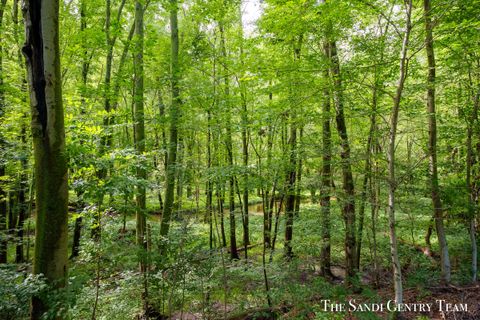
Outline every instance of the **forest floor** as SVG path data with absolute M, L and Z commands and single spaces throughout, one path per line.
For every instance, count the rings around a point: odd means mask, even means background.
M 158 216 L 150 216 L 149 221 L 153 246 L 150 253 L 151 269 L 149 273 L 149 300 L 157 314 L 153 319 L 212 320 L 320 319 L 331 320 L 354 319 L 363 320 L 391 318 L 390 312 L 333 312 L 324 310 L 322 301 L 326 299 L 343 304 L 354 298 L 359 303 L 386 303 L 393 298 L 390 263 L 387 219 L 381 214 L 378 220 L 375 243 L 373 237 L 370 218 L 366 216 L 361 265 L 360 280 L 361 293 L 354 293 L 343 285 L 344 274 L 344 227 L 338 207 L 333 206 L 331 224 L 331 239 L 332 271 L 337 278 L 328 280 L 321 276 L 319 270 L 319 256 L 321 237 L 318 205 L 305 203 L 294 223 L 293 259 L 287 262 L 283 256 L 283 214 L 280 221 L 276 250 L 272 252 L 267 248 L 265 269 L 272 305 L 268 306 L 264 280 L 262 235 L 263 215 L 252 214 L 250 221 L 251 246 L 248 251 L 248 263 L 244 257 L 244 251 L 239 252 L 240 260 L 231 262 L 227 248 L 209 251 L 208 227 L 201 214 L 186 214 L 172 222 L 169 238 L 169 259 L 156 254 L 156 243 L 160 242 Z M 72 293 L 70 314 L 72 319 L 89 319 L 97 291 L 95 276 L 98 270 L 98 319 L 133 320 L 141 311 L 142 280 L 135 255 L 135 216 L 128 216 L 125 233 L 121 232 L 123 224 L 122 214 L 113 212 L 102 218 L 102 243 L 96 244 L 87 236 L 82 238 L 81 255 L 72 263 L 69 273 Z M 434 303 L 430 312 L 406 312 L 398 313 L 406 319 L 480 319 L 480 282 L 470 282 L 470 247 L 468 235 L 461 223 L 448 223 L 447 228 L 452 269 L 452 286 L 440 286 L 438 258 L 435 254 L 427 256 L 423 249 L 423 238 L 429 219 L 428 215 L 398 212 L 399 248 L 403 277 L 405 303 Z M 466 312 L 440 311 L 435 304 L 436 299 L 453 304 L 466 304 L 469 308 Z M 242 248 L 241 227 L 237 227 L 238 248 Z M 438 252 L 436 238 L 432 236 L 432 252 Z M 378 257 L 378 271 L 373 270 L 375 252 Z M 217 224 L 214 247 L 219 248 Z M 229 234 L 228 215 L 225 219 L 225 233 Z M 241 226 L 239 213 L 237 225 Z M 86 226 L 90 218 L 86 216 Z

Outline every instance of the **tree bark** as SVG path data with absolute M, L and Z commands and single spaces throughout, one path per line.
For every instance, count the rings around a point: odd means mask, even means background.
M 474 182 L 472 182 L 472 168 L 475 163 L 475 158 L 473 146 L 473 137 L 476 136 L 478 140 L 478 113 L 480 97 L 480 89 L 477 93 L 473 93 L 473 110 L 471 118 L 466 121 L 468 121 L 467 128 L 467 146 L 466 169 L 466 185 L 468 192 L 468 208 L 469 230 L 471 244 L 472 256 L 471 268 L 472 276 L 471 278 L 473 282 L 477 281 L 478 263 L 477 261 L 478 257 L 478 253 L 476 237 L 476 209 L 477 193 Z M 469 84 L 473 87 L 473 83 Z
M 180 75 L 179 54 L 178 20 L 177 12 L 178 12 L 178 0 L 170 0 L 170 15 L 171 37 L 171 84 L 172 100 L 170 110 L 170 139 L 168 149 L 167 171 L 164 209 L 161 222 L 160 232 L 161 236 L 166 237 L 168 234 L 171 216 L 174 208 L 174 198 L 177 158 L 178 130 L 179 121 L 181 114 L 181 102 L 179 86 Z
M 87 85 L 89 65 L 87 48 L 85 43 L 82 43 L 83 50 L 82 63 L 82 68 L 81 72 L 82 76 L 81 101 L 81 107 L 80 114 L 85 115 L 86 102 L 85 93 Z M 80 201 L 79 216 L 75 220 L 74 230 L 73 235 L 71 259 L 76 257 L 79 255 L 80 247 L 81 231 L 83 223 L 83 218 L 82 214 L 83 210 L 83 201 Z M 82 0 L 80 4 L 80 31 L 81 33 L 85 32 L 87 26 L 86 21 L 86 0 Z M 77 194 L 77 198 L 81 198 L 81 194 Z
M 430 169 L 430 180 L 431 196 L 433 207 L 436 230 L 440 247 L 441 265 L 441 277 L 443 282 L 449 283 L 451 276 L 451 269 L 446 236 L 444 228 L 442 202 L 441 204 L 440 193 L 438 178 L 436 143 L 437 137 L 435 101 L 435 59 L 433 45 L 433 24 L 431 20 L 431 7 L 430 0 L 424 0 L 425 38 L 425 45 L 427 56 L 428 67 L 427 92 L 427 108 L 428 116 L 429 138 L 428 150 Z
M 284 254 L 287 259 L 291 259 L 293 256 L 293 251 L 291 242 L 293 238 L 293 225 L 295 205 L 295 192 L 296 170 L 296 161 L 297 163 L 296 155 L 297 135 L 297 131 L 295 123 L 293 123 L 294 119 L 290 125 L 290 137 L 288 143 L 290 147 L 289 154 L 289 159 L 288 168 L 286 176 L 286 192 L 285 215 L 285 235 Z
M 23 49 L 26 59 L 30 92 L 30 100 L 32 116 L 31 123 L 35 162 L 36 220 L 35 245 L 33 274 L 43 274 L 51 286 L 56 288 L 65 286 L 67 274 L 68 198 L 67 163 L 65 152 L 64 115 L 62 99 L 59 40 L 59 22 L 58 18 L 59 6 L 59 0 L 29 0 L 24 2 L 24 11 L 26 34 L 26 42 Z M 39 319 L 47 309 L 47 302 L 41 296 L 33 296 L 31 310 L 31 319 Z
M 341 164 L 343 179 L 343 185 L 344 199 L 342 199 L 342 213 L 345 223 L 346 228 L 345 239 L 345 248 L 346 270 L 347 275 L 346 280 L 346 285 L 351 287 L 353 279 L 356 275 L 355 260 L 355 248 L 356 244 L 355 231 L 355 197 L 353 176 L 351 166 L 350 146 L 344 113 L 343 91 L 340 70 L 340 66 L 335 41 L 330 41 L 329 47 L 330 51 L 331 68 L 330 73 L 333 78 L 334 90 L 334 98 L 336 109 L 336 126 L 341 142 Z
M 144 93 L 143 50 L 144 34 L 143 25 L 143 5 L 138 1 L 136 1 L 135 8 L 135 54 L 134 63 L 135 85 L 134 121 L 135 125 L 135 149 L 140 159 L 145 151 L 145 131 L 144 108 Z M 144 183 L 147 178 L 147 173 L 142 160 L 137 166 L 136 172 L 137 178 L 141 183 L 137 186 L 136 203 L 136 240 L 140 250 L 142 251 L 146 249 L 145 233 L 146 229 L 146 190 Z M 145 270 L 145 258 L 140 258 L 140 268 L 143 273 Z
M 407 73 L 407 55 L 411 26 L 411 22 L 412 0 L 408 0 L 406 4 L 406 29 L 403 38 L 400 62 L 400 72 L 395 95 L 393 100 L 393 104 L 391 113 L 389 141 L 387 159 L 388 157 L 388 170 L 389 174 L 388 179 L 389 192 L 388 201 L 389 232 L 390 242 L 390 247 L 394 277 L 395 299 L 397 304 L 403 302 L 403 292 L 401 268 L 398 253 L 398 248 L 395 227 L 395 194 L 397 183 L 395 173 L 395 148 L 398 119 L 400 104 Z
M 321 216 L 322 238 L 320 259 L 321 263 L 321 272 L 323 276 L 332 277 L 331 269 L 331 249 L 330 216 L 331 184 L 331 177 L 332 173 L 331 168 L 332 151 L 331 140 L 331 129 L 330 125 L 331 117 L 331 98 L 330 89 L 328 83 L 330 76 L 328 68 L 325 68 L 324 75 L 327 82 L 323 90 L 324 100 L 322 106 L 322 159 L 320 201 L 321 209 Z M 329 44 L 325 42 L 324 49 L 326 57 L 328 57 L 330 51 Z
M 7 263 L 7 246 L 8 246 L 6 230 L 7 228 L 7 213 L 6 190 L 5 181 L 1 180 L 0 183 L 0 263 Z M 6 3 L 6 0 L 2 0 L 0 3 L 0 124 L 3 123 L 3 119 L 5 111 L 5 97 L 3 75 L 3 16 Z M 5 176 L 6 172 L 6 168 L 4 162 L 0 160 L 0 177 Z M 3 136 L 2 132 L 0 132 L 0 149 L 4 149 L 6 145 L 5 139 Z
M 234 162 L 233 150 L 233 146 L 231 124 L 231 119 L 229 97 L 230 94 L 229 89 L 229 78 L 228 71 L 226 67 L 227 54 L 225 40 L 223 21 L 219 25 L 220 36 L 221 54 L 224 60 L 223 65 L 224 90 L 227 107 L 226 122 L 225 120 L 226 129 L 225 142 L 227 154 L 227 163 L 232 171 Z M 230 234 L 230 259 L 239 259 L 236 241 L 236 232 L 235 209 L 235 177 L 233 172 L 229 172 L 229 193 L 228 197 L 229 201 L 229 212 Z
M 134 110 L 135 146 L 136 152 L 139 157 L 139 162 L 137 163 L 136 174 L 137 178 L 140 183 L 137 185 L 136 204 L 136 241 L 139 252 L 139 262 L 140 272 L 143 274 L 144 286 L 142 294 L 143 310 L 147 314 L 148 306 L 148 302 L 147 279 L 146 275 L 147 269 L 147 260 L 146 253 L 147 249 L 146 230 L 146 190 L 145 183 L 147 179 L 147 173 L 145 167 L 144 160 L 142 160 L 145 149 L 145 126 L 144 103 L 144 63 L 143 59 L 144 43 L 144 12 L 143 4 L 137 0 L 135 4 L 135 44 L 134 61 L 135 93 Z

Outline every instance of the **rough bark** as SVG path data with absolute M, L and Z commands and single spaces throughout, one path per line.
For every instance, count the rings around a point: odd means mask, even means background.
M 30 0 L 24 2 L 24 12 L 26 32 L 26 42 L 23 49 L 26 59 L 30 92 L 30 99 L 32 118 L 31 125 L 34 150 L 35 167 L 36 219 L 35 244 L 33 274 L 43 274 L 52 287 L 63 287 L 66 282 L 67 268 L 68 202 L 67 167 L 65 149 L 64 114 L 62 100 L 59 41 L 59 27 L 58 20 L 59 0 L 46 0 L 38 1 Z M 32 299 L 31 314 L 31 319 L 39 319 L 46 310 L 47 306 L 46 302 L 41 296 L 36 296 Z

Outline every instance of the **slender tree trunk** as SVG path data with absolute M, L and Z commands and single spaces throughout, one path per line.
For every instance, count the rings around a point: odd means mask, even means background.
M 225 143 L 227 151 L 227 164 L 233 169 L 234 162 L 231 123 L 231 116 L 229 106 L 230 106 L 229 99 L 229 78 L 228 71 L 226 67 L 227 57 L 223 22 L 219 22 L 221 53 L 224 60 L 223 63 L 224 68 L 223 72 L 225 97 L 228 106 L 225 123 L 226 127 Z M 230 233 L 230 259 L 239 259 L 239 257 L 236 242 L 236 232 L 235 209 L 235 177 L 233 173 L 230 173 L 229 182 L 229 211 Z
M 224 212 L 224 192 L 223 187 L 220 186 L 224 184 L 222 183 L 217 183 L 216 188 L 216 194 L 218 206 L 218 212 L 220 219 L 220 226 L 221 240 L 221 244 L 222 248 L 227 246 L 225 229 Z
M 209 226 L 209 249 L 212 250 L 213 248 L 213 237 L 214 239 L 213 226 L 213 185 L 210 177 L 207 177 L 206 188 L 206 214 L 207 222 Z M 211 145 L 211 111 L 209 108 L 207 111 L 207 170 L 210 170 L 212 166 Z
M 242 108 L 243 106 L 242 115 L 242 146 L 243 164 L 245 172 L 243 176 L 244 183 L 243 198 L 243 228 L 244 234 L 243 239 L 245 250 L 245 255 L 247 255 L 247 247 L 250 243 L 249 228 L 249 197 L 248 164 L 249 159 L 248 146 L 248 123 L 249 123 L 247 106 L 245 89 L 242 87 Z
M 247 107 L 247 93 L 246 84 L 241 80 L 239 80 L 240 93 L 242 108 L 241 119 L 242 117 L 242 159 L 245 172 L 243 176 L 244 189 L 243 194 L 243 241 L 245 253 L 245 259 L 247 259 L 247 250 L 250 243 L 249 224 L 249 190 L 250 190 L 248 178 L 248 171 L 249 151 L 248 153 L 249 130 L 248 126 L 249 122 L 249 115 Z M 239 31 L 240 33 L 240 63 L 242 67 L 242 70 L 246 70 L 244 62 L 244 52 L 243 48 L 244 44 L 244 36 L 243 32 L 244 28 L 242 21 L 242 2 L 241 0 L 238 7 L 240 27 Z M 242 79 L 245 75 L 244 71 L 242 73 Z
M 6 190 L 5 181 L 0 179 L 0 263 L 7 263 L 7 235 L 6 233 L 7 213 Z M 6 3 L 6 0 L 2 0 L 0 3 L 0 125 L 5 120 L 3 119 L 5 111 L 5 97 L 3 75 L 3 16 Z M 0 177 L 4 177 L 6 173 L 5 165 L 3 161 L 0 161 Z M 6 145 L 5 137 L 4 139 L 2 132 L 0 132 L 0 149 L 4 149 Z
M 264 233 L 264 241 L 269 249 L 271 246 L 271 237 L 272 227 L 273 211 L 275 202 L 277 179 L 277 174 L 274 174 L 274 180 L 271 193 L 269 190 L 270 186 L 271 185 L 267 184 L 265 196 L 265 200 L 267 207 L 264 213 L 264 226 L 265 224 Z M 267 168 L 270 169 L 272 164 L 272 155 L 274 136 L 274 129 L 271 124 L 268 129 L 267 138 Z M 272 101 L 273 97 L 273 93 L 269 93 L 269 100 Z M 269 194 L 271 195 L 269 198 Z
M 323 89 L 324 101 L 322 105 L 322 157 L 321 184 L 320 196 L 322 237 L 320 261 L 321 259 L 321 272 L 323 276 L 332 277 L 331 268 L 331 245 L 330 222 L 330 216 L 331 184 L 331 177 L 332 173 L 331 168 L 332 151 L 331 140 L 331 129 L 330 125 L 331 117 L 331 93 L 328 82 Z M 324 46 L 324 50 L 327 57 L 328 57 L 330 50 L 327 42 Z M 324 74 L 326 81 L 330 77 L 328 69 L 325 69 Z
M 334 98 L 336 109 L 336 126 L 341 142 L 341 163 L 343 179 L 343 185 L 344 199 L 342 199 L 342 214 L 346 225 L 345 244 L 346 272 L 347 274 L 346 285 L 351 287 L 353 278 L 356 276 L 355 259 L 355 248 L 356 244 L 355 231 L 355 197 L 353 176 L 351 166 L 350 146 L 344 113 L 343 91 L 340 70 L 340 66 L 335 41 L 330 41 L 329 46 L 330 50 L 331 68 L 330 73 L 333 78 L 334 88 Z
M 25 196 L 28 185 L 28 173 L 27 175 L 29 152 L 27 142 L 27 113 L 23 111 L 22 112 L 20 135 L 22 154 L 20 161 L 20 165 L 22 169 L 19 176 L 20 180 L 17 198 L 18 198 L 18 214 L 16 226 L 17 239 L 16 240 L 16 263 L 20 263 L 24 262 L 24 221 L 27 217 L 27 212 L 28 203 L 25 202 Z M 12 19 L 14 29 L 13 34 L 16 46 L 18 45 L 17 55 L 18 63 L 22 70 L 20 77 L 22 96 L 21 94 L 22 108 L 27 104 L 27 82 L 24 71 L 25 67 L 21 49 L 22 45 L 20 42 L 19 35 L 21 28 L 18 19 L 18 11 L 19 5 L 18 0 L 13 0 Z
M 171 216 L 174 208 L 174 197 L 177 160 L 178 128 L 181 112 L 181 102 L 179 86 L 180 75 L 179 52 L 178 21 L 177 11 L 178 12 L 178 0 L 170 0 L 170 16 L 171 38 L 171 81 L 172 101 L 170 109 L 170 139 L 168 149 L 167 174 L 166 180 L 165 204 L 161 222 L 160 232 L 161 236 L 166 237 L 168 234 Z
M 135 85 L 134 106 L 135 149 L 138 155 L 141 159 L 145 150 L 145 126 L 144 103 L 144 63 L 143 59 L 144 43 L 144 12 L 143 4 L 137 0 L 135 4 L 135 41 L 134 64 Z M 143 160 L 140 160 L 136 169 L 136 174 L 137 178 L 141 183 L 137 185 L 136 204 L 136 240 L 139 252 L 139 265 L 144 281 L 144 290 L 142 294 L 143 310 L 146 315 L 148 308 L 147 273 L 147 261 L 146 216 L 146 189 L 143 182 L 147 180 L 147 174 Z
M 287 119 L 290 120 L 290 134 L 287 147 L 288 149 L 288 164 L 285 177 L 286 177 L 285 186 L 286 192 L 285 215 L 285 232 L 284 255 L 288 261 L 293 257 L 293 249 L 291 244 L 293 237 L 293 226 L 295 211 L 297 172 L 298 157 L 297 142 L 297 118 L 295 113 L 291 113 Z M 296 63 L 301 59 L 301 47 L 303 39 L 303 35 L 300 35 L 293 47 L 293 58 Z M 291 91 L 289 95 L 293 95 Z
M 395 173 L 395 158 L 396 138 L 399 112 L 401 99 L 407 73 L 407 55 L 411 26 L 411 22 L 412 0 L 406 1 L 406 28 L 403 39 L 400 62 L 400 72 L 395 95 L 393 101 L 393 105 L 391 113 L 391 117 L 389 141 L 387 159 L 388 157 L 388 188 L 389 186 L 388 208 L 390 245 L 392 262 L 395 293 L 395 301 L 398 304 L 403 302 L 403 294 L 401 269 L 398 252 L 398 248 L 395 227 L 395 194 L 397 183 Z
M 379 276 L 378 267 L 379 265 L 377 245 L 377 227 L 378 213 L 380 208 L 379 203 L 380 194 L 379 175 L 378 153 L 379 153 L 378 141 L 375 138 L 375 142 L 373 146 L 373 151 L 375 159 L 372 163 L 372 176 L 370 180 L 370 192 L 371 214 L 371 223 L 373 260 L 374 278 L 374 285 L 378 287 L 379 281 Z
M 289 154 L 289 161 L 287 173 L 286 178 L 286 193 L 285 216 L 286 221 L 285 230 L 285 235 L 284 254 L 287 259 L 291 259 L 293 257 L 293 253 L 292 246 L 291 242 L 293 238 L 293 225 L 295 205 L 295 191 L 296 171 L 296 167 L 297 160 L 296 156 L 297 135 L 297 131 L 295 123 L 294 124 L 295 119 L 292 119 L 292 123 L 290 125 L 290 137 L 288 143 L 290 147 Z
M 34 148 L 36 192 L 36 221 L 35 248 L 33 270 L 33 274 L 43 274 L 52 287 L 63 287 L 66 283 L 67 270 L 68 204 L 68 193 L 67 162 L 65 150 L 64 116 L 61 85 L 58 14 L 59 10 L 59 0 L 30 0 L 24 2 L 24 12 L 26 32 L 26 41 L 23 51 L 26 59 L 30 89 L 30 98 L 32 117 L 32 135 Z M 32 300 L 31 313 L 31 319 L 40 319 L 42 315 L 47 309 L 47 302 L 41 296 L 34 296 Z
M 18 215 L 16 225 L 16 234 L 17 238 L 16 250 L 16 254 L 15 263 L 24 263 L 24 222 L 27 216 L 27 212 L 26 191 L 28 187 L 27 166 L 27 159 L 26 154 L 21 160 L 21 165 L 22 171 L 20 174 L 20 179 L 18 195 Z M 22 146 L 23 150 L 27 155 L 27 151 L 25 149 L 27 145 L 26 138 L 26 125 L 24 121 L 26 119 L 22 119 L 21 138 Z
M 474 149 L 473 151 L 472 143 L 474 132 L 478 133 L 478 114 L 480 95 L 480 90 L 473 96 L 473 110 L 471 119 L 468 119 L 467 140 L 466 176 L 466 185 L 468 192 L 468 208 L 469 230 L 472 249 L 472 260 L 471 264 L 472 282 L 477 281 L 478 263 L 477 261 L 478 257 L 478 252 L 476 240 L 476 228 L 475 223 L 476 211 L 475 207 L 476 203 L 476 196 L 477 198 L 475 187 L 471 180 L 472 168 L 475 162 Z
M 441 273 L 442 281 L 446 283 L 450 283 L 451 273 L 451 269 L 447 243 L 443 220 L 443 212 L 440 194 L 438 178 L 436 145 L 437 135 L 436 121 L 435 98 L 435 59 L 433 45 L 433 24 L 431 20 L 431 9 L 430 0 L 424 0 L 425 38 L 425 46 L 427 55 L 428 69 L 427 109 L 428 115 L 429 139 L 428 151 L 429 155 L 430 171 L 430 181 L 431 195 L 434 213 L 435 225 L 440 248 L 441 264 Z
M 467 142 L 467 150 L 466 173 L 466 184 L 468 192 L 468 216 L 470 220 L 469 223 L 469 232 L 472 248 L 472 282 L 476 282 L 478 266 L 477 265 L 477 252 L 475 222 L 475 204 L 473 187 L 471 181 L 471 169 L 473 162 L 472 133 L 472 125 L 468 123 Z
M 372 107 L 370 119 L 370 126 L 365 155 L 365 162 L 364 175 L 362 184 L 360 204 L 359 213 L 359 223 L 357 235 L 356 260 L 356 269 L 360 270 L 360 263 L 362 243 L 364 220 L 367 195 L 368 182 L 371 178 L 371 174 L 372 168 L 371 162 L 372 146 L 374 142 L 373 140 L 377 130 L 376 118 L 377 108 L 377 89 L 379 85 L 377 80 L 378 78 L 377 74 L 377 70 L 375 68 L 375 82 L 372 95 Z
M 81 101 L 81 107 L 80 114 L 85 116 L 86 103 L 86 99 L 85 94 L 87 87 L 89 65 L 88 52 L 85 43 L 82 43 L 83 50 L 82 63 L 82 68 L 81 72 L 82 76 Z M 79 216 L 75 220 L 72 245 L 72 252 L 70 258 L 78 257 L 80 248 L 81 231 L 83 224 L 83 219 L 82 215 L 83 209 L 83 201 L 79 201 L 80 211 Z M 82 0 L 80 4 L 80 32 L 83 33 L 85 32 L 87 26 L 86 21 L 86 4 L 85 0 Z M 78 198 L 82 198 L 80 194 L 77 194 Z
M 135 102 L 134 106 L 135 138 L 135 149 L 140 157 L 145 151 L 145 138 L 144 93 L 143 49 L 144 36 L 143 15 L 144 15 L 142 2 L 136 0 L 135 7 L 135 50 L 134 61 L 135 83 Z M 141 184 L 137 186 L 136 205 L 136 239 L 139 250 L 146 251 L 146 190 L 145 185 Z M 139 164 L 136 171 L 137 179 L 146 181 L 147 177 L 147 173 L 144 165 Z M 143 256 L 140 260 L 140 268 L 141 272 L 146 272 L 146 260 Z M 141 257 L 146 254 L 141 251 Z
M 304 129 L 302 125 L 299 130 L 299 144 L 297 173 L 296 183 L 295 200 L 295 204 L 294 208 L 295 216 L 299 215 L 300 206 L 301 202 L 301 183 L 303 167 L 303 135 Z

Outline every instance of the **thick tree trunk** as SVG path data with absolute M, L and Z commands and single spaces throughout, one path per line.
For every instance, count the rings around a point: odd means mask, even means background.
M 408 0 L 406 11 L 406 30 L 404 34 L 401 53 L 400 64 L 400 73 L 395 95 L 393 101 L 393 105 L 391 113 L 389 142 L 387 155 L 388 161 L 388 184 L 389 188 L 388 207 L 389 227 L 390 245 L 393 270 L 393 277 L 395 292 L 395 301 L 398 304 L 403 302 L 403 293 L 401 269 L 398 252 L 398 248 L 395 227 L 395 194 L 397 183 L 395 173 L 395 159 L 396 137 L 397 130 L 399 109 L 407 72 L 407 55 L 411 26 L 411 22 L 412 0 Z
M 26 41 L 23 51 L 26 59 L 30 89 L 30 98 L 32 117 L 32 135 L 34 148 L 36 192 L 36 220 L 35 247 L 33 273 L 44 275 L 51 286 L 56 287 L 61 287 L 65 285 L 67 275 L 68 197 L 67 162 L 65 151 L 64 115 L 62 100 L 58 20 L 59 0 L 30 0 L 24 2 L 24 12 L 26 32 Z M 35 296 L 32 300 L 31 319 L 39 319 L 47 308 L 47 302 L 41 296 Z
M 174 199 L 175 183 L 177 160 L 178 128 L 181 111 L 181 102 L 179 86 L 180 75 L 179 54 L 178 20 L 177 12 L 178 12 L 178 0 L 170 0 L 170 16 L 171 38 L 171 83 L 172 101 L 170 109 L 170 139 L 168 149 L 168 153 L 167 170 L 165 200 L 164 209 L 161 222 L 160 232 L 161 236 L 166 237 L 168 234 L 172 213 L 174 209 Z
M 442 281 L 446 283 L 450 283 L 451 269 L 446 236 L 444 229 L 442 204 L 441 202 L 438 178 L 437 161 L 436 141 L 437 137 L 435 101 L 435 59 L 433 45 L 433 37 L 432 32 L 433 28 L 433 24 L 431 20 L 431 9 L 430 0 L 424 0 L 425 38 L 425 44 L 428 65 L 427 100 L 428 124 L 429 130 L 429 140 L 428 149 L 430 169 L 430 181 L 431 195 L 434 213 L 435 225 L 440 248 L 441 264 L 441 273 Z

